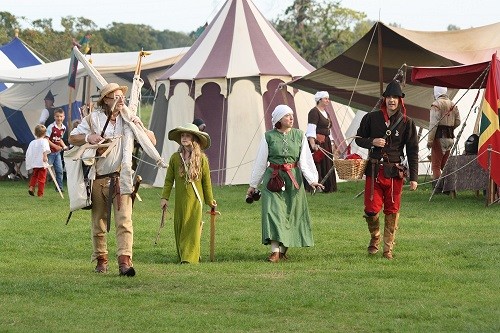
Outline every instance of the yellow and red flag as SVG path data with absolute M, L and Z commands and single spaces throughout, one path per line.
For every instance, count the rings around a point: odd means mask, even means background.
M 478 154 L 478 163 L 486 170 L 491 169 L 491 177 L 497 185 L 500 184 L 500 129 L 499 112 L 500 102 L 499 98 L 500 82 L 500 68 L 496 53 L 492 57 L 490 69 L 484 94 L 481 112 L 481 117 Z M 488 166 L 489 160 L 488 147 L 492 148 L 490 166 Z

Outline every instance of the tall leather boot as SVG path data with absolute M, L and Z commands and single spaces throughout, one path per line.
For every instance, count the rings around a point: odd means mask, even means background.
M 370 233 L 371 237 L 369 245 L 367 249 L 369 254 L 375 254 L 378 252 L 380 240 L 380 229 L 379 231 L 380 224 L 379 220 L 379 216 L 378 214 L 374 216 L 370 216 L 364 215 L 364 217 L 366 220 L 368 225 L 368 229 Z
M 119 275 L 122 276 L 127 276 L 131 277 L 135 276 L 135 271 L 133 267 L 132 266 L 132 262 L 130 256 L 122 255 L 121 254 L 118 258 L 119 270 Z
M 96 273 L 106 273 L 108 269 L 108 256 L 106 253 L 105 255 L 101 255 L 97 257 L 97 264 L 95 270 Z
M 384 243 L 384 249 L 383 256 L 389 260 L 393 259 L 392 251 L 393 249 L 395 235 L 396 229 L 396 222 L 398 215 L 397 213 L 385 215 L 384 236 L 383 235 Z

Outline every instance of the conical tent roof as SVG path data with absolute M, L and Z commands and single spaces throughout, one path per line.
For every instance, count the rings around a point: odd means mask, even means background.
M 264 75 L 287 76 L 296 77 L 305 75 L 315 69 L 296 52 L 295 52 L 264 17 L 250 0 L 228 0 L 182 60 L 161 76 L 159 80 L 186 80 L 210 78 L 235 78 Z
M 303 130 L 307 127 L 307 113 L 314 105 L 313 95 L 284 86 L 285 82 L 310 73 L 314 68 L 295 52 L 264 17 L 250 0 L 228 0 L 183 58 L 160 77 L 156 83 L 156 95 L 150 128 L 157 136 L 157 148 L 166 161 L 178 150 L 178 144 L 168 140 L 168 130 L 192 122 L 194 118 L 202 118 L 207 125 L 206 130 L 212 139 L 212 146 L 205 151 L 210 161 L 212 183 L 219 184 L 241 184 L 248 183 L 254 159 L 264 132 L 271 129 L 271 113 L 278 104 L 287 104 L 294 110 L 296 126 Z M 145 163 L 140 162 L 137 171 L 143 178 L 143 182 L 162 187 L 165 177 L 165 169 L 158 169 L 146 158 Z M 327 111 L 332 119 L 332 135 L 335 142 L 340 143 L 344 138 L 337 117 L 332 108 Z

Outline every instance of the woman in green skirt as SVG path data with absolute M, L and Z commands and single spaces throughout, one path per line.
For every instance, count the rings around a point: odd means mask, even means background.
M 271 246 L 271 254 L 266 258 L 270 262 L 275 263 L 288 258 L 286 254 L 288 247 L 309 247 L 314 245 L 308 208 L 302 175 L 314 190 L 319 188 L 324 189 L 323 185 L 318 183 L 318 174 L 304 132 L 293 127 L 294 119 L 293 110 L 286 105 L 278 105 L 272 113 L 272 119 L 273 129 L 264 133 L 253 168 L 249 187 L 247 191 L 247 196 L 253 196 L 259 184 L 263 183 L 262 192 L 262 244 Z

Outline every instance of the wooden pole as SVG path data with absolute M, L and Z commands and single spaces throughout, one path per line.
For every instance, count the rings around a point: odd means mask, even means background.
M 377 26 L 378 40 L 378 56 L 379 76 L 379 84 L 380 96 L 382 96 L 383 92 L 383 83 L 384 79 L 383 74 L 384 76 L 383 69 L 383 43 L 382 39 L 381 22 L 378 22 Z

